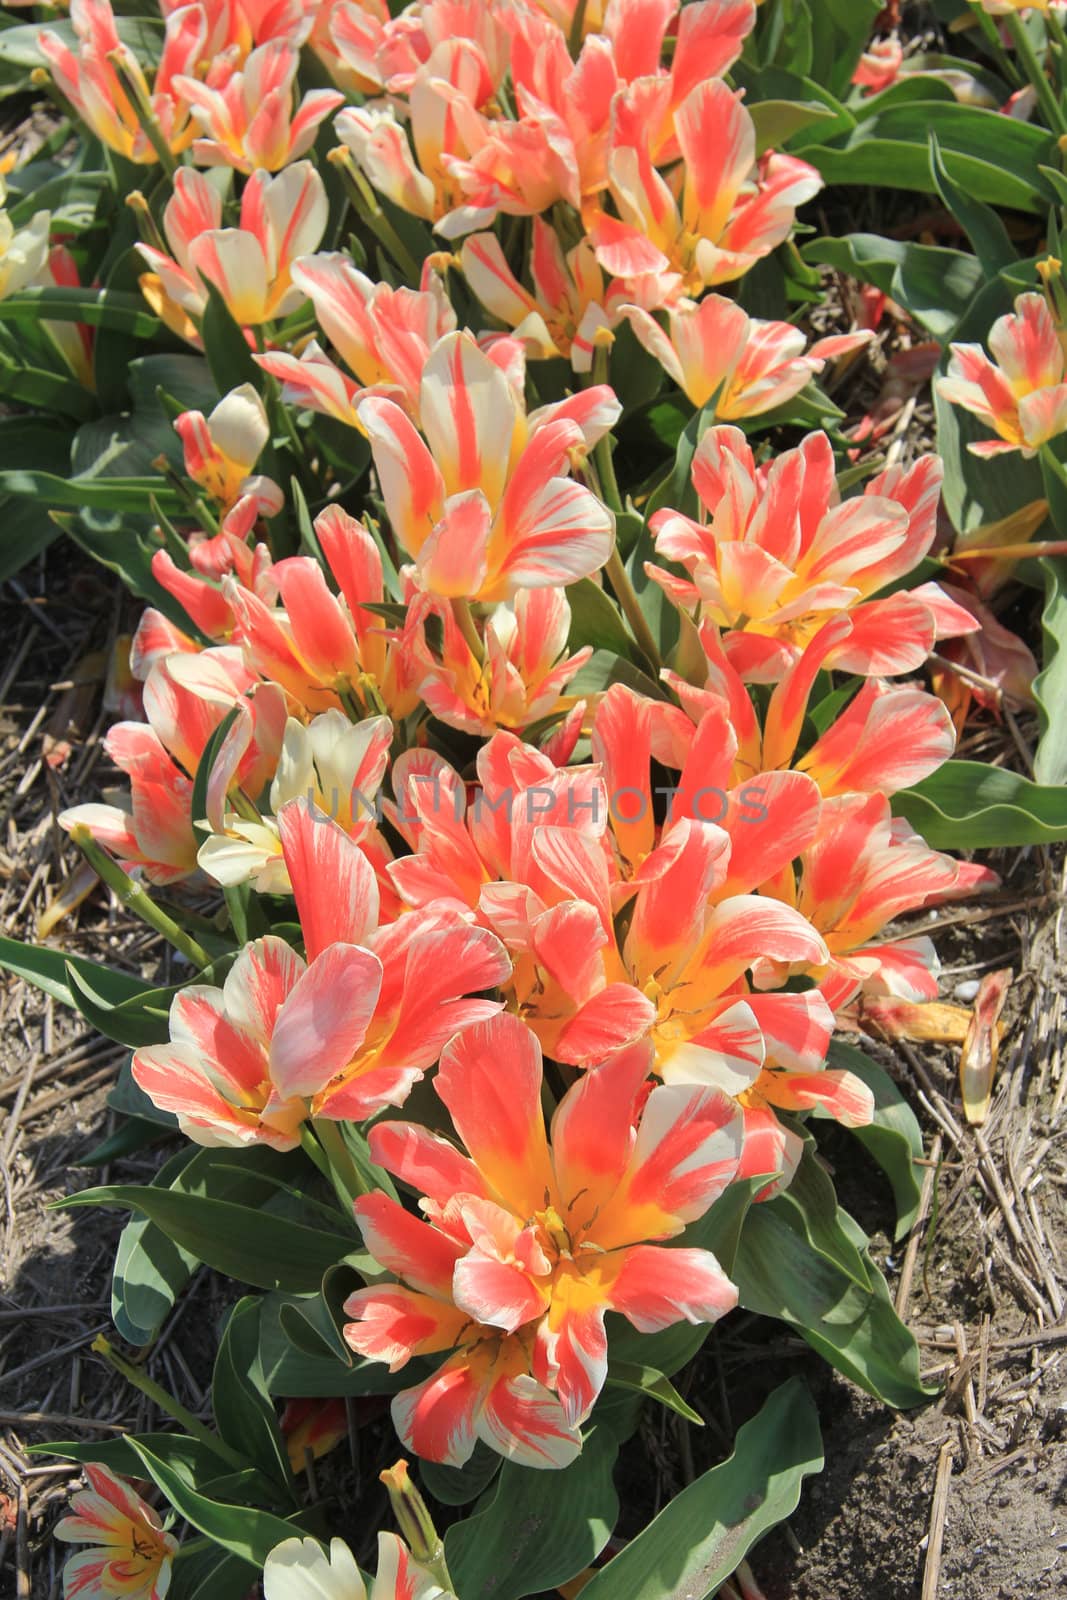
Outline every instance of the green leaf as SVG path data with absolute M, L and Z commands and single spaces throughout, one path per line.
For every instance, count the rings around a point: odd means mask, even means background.
M 981 265 L 974 256 L 946 248 L 909 244 L 861 232 L 841 238 L 817 238 L 803 247 L 800 254 L 807 263 L 832 266 L 835 270 L 876 286 L 906 308 L 930 333 L 943 342 L 952 336 L 985 280 Z
M 1067 558 L 1046 558 L 1038 563 L 1045 574 L 1046 595 L 1042 621 L 1044 640 L 1043 669 L 1034 682 L 1033 689 L 1041 717 L 1042 731 L 1034 759 L 1035 778 L 1042 786 L 1067 784 Z
M 174 1242 L 216 1270 L 255 1287 L 307 1293 L 317 1289 L 326 1270 L 351 1250 L 352 1236 L 311 1227 L 271 1214 L 269 1227 L 265 1227 L 262 1210 L 217 1199 L 134 1185 L 107 1185 L 83 1191 L 55 1203 L 55 1210 L 84 1206 L 127 1206 L 155 1222 Z
M 151 1478 L 179 1514 L 218 1545 L 253 1566 L 261 1568 L 271 1550 L 279 1543 L 298 1534 L 302 1530 L 293 1522 L 285 1521 L 269 1512 L 244 1506 L 223 1504 L 199 1493 L 177 1472 L 157 1456 L 148 1446 L 132 1437 L 127 1442 L 141 1464 L 141 1475 Z
M 110 1039 L 133 1048 L 166 1042 L 169 1038 L 169 999 L 171 991 L 154 990 L 147 987 L 143 994 L 117 1002 L 109 1001 L 99 979 L 86 977 L 68 961 L 67 970 L 69 989 L 77 1009 L 100 1032 Z
M 160 353 L 142 357 L 130 363 L 127 380 L 130 397 L 135 410 L 149 412 L 158 407 L 158 392 L 161 388 L 167 395 L 180 403 L 184 410 L 197 409 L 205 412 L 214 407 L 220 396 L 208 363 L 204 357 L 187 353 Z
M 608 1365 L 607 1384 L 633 1391 L 656 1401 L 697 1426 L 704 1426 L 704 1419 L 682 1397 L 663 1373 L 651 1366 L 610 1360 Z
M 16 940 L 0 936 L 0 967 L 16 975 L 72 1009 L 79 1009 L 69 983 L 70 970 L 75 970 L 91 990 L 98 986 L 114 997 L 114 1004 L 121 1000 L 136 1000 L 151 990 L 151 986 L 141 979 L 58 949 L 24 944 Z
M 162 326 L 159 320 L 148 308 L 140 295 L 119 290 L 54 287 L 25 288 L 0 301 L 0 321 L 33 323 L 43 320 L 84 323 L 91 326 L 116 328 L 144 339 L 151 338 Z
M 116 1327 L 123 1338 L 135 1346 L 144 1346 L 152 1341 L 198 1263 L 198 1257 L 174 1243 L 156 1224 L 142 1215 L 127 1222 L 119 1238 L 112 1278 L 111 1313 Z M 167 1189 L 196 1156 L 193 1148 L 181 1151 L 164 1164 L 153 1180 L 153 1186 Z
M 761 154 L 770 149 L 783 149 L 795 135 L 803 130 L 822 125 L 824 133 L 829 133 L 828 124 L 835 124 L 838 120 L 834 110 L 818 100 L 778 100 L 768 99 L 751 105 L 751 114 L 756 133 L 757 154 Z
M 591 1564 L 606 1544 L 618 1514 L 618 1500 L 611 1477 L 619 1444 L 605 1428 L 598 1427 L 587 1437 L 577 1460 L 563 1470 L 540 1470 L 504 1463 L 487 1506 L 467 1519 L 450 1527 L 445 1538 L 446 1560 L 459 1594 L 466 1600 L 517 1600 L 557 1587 Z M 615 1600 L 622 1595 L 628 1591 L 614 1590 Z
M 291 1494 L 292 1475 L 286 1448 L 266 1384 L 260 1357 L 260 1332 L 261 1300 L 257 1297 L 244 1297 L 232 1308 L 219 1345 L 212 1377 L 212 1404 L 216 1425 L 223 1440 Z
M 1005 226 L 997 213 L 965 190 L 955 181 L 945 164 L 936 134 L 932 131 L 929 138 L 929 156 L 935 190 L 952 215 L 964 230 L 986 275 L 991 276 L 1018 260 L 1018 254 L 1012 245 Z
M 1047 130 L 1006 117 L 996 112 L 933 97 L 927 81 L 920 88 L 930 98 L 880 105 L 885 96 L 876 97 L 863 108 L 864 116 L 850 133 L 830 143 L 804 147 L 804 158 L 818 168 L 827 184 L 852 184 L 930 193 L 935 186 L 929 160 L 929 137 L 932 132 L 941 144 L 944 165 L 952 180 L 978 201 L 1042 215 L 1056 196 L 1038 168 L 1055 164 L 1055 139 Z
M 502 1467 L 503 1458 L 479 1440 L 469 1461 L 461 1468 L 448 1467 L 420 1460 L 418 1468 L 419 1476 L 427 1492 L 443 1505 L 458 1506 L 468 1504 L 484 1492 Z
M 153 499 L 166 511 L 177 511 L 182 507 L 176 491 L 160 477 L 92 477 L 64 479 L 49 473 L 31 469 L 9 468 L 0 472 L 0 492 L 32 498 L 51 508 L 98 509 L 118 515 L 124 512 L 151 513 Z
M 585 646 L 590 646 L 629 659 L 635 659 L 636 647 L 628 632 L 617 607 L 603 589 L 591 579 L 585 578 L 568 587 L 567 600 L 571 609 L 571 623 L 568 646 L 572 652 Z M 647 667 L 644 657 L 640 656 L 640 665 Z
M 849 1130 L 884 1171 L 893 1190 L 897 1213 L 895 1238 L 899 1241 L 910 1231 L 918 1214 L 922 1187 L 920 1162 L 924 1154 L 922 1135 L 917 1118 L 898 1087 L 889 1074 L 862 1051 L 835 1038 L 828 1049 L 831 1065 L 852 1071 L 872 1090 L 875 1103 L 874 1119 L 870 1125 Z M 817 1117 L 830 1115 L 817 1109 L 813 1114 Z
M 255 362 L 242 330 L 235 321 L 217 287 L 206 280 L 207 304 L 202 318 L 201 331 L 208 362 L 219 393 L 224 394 L 247 381 L 260 393 L 264 387 L 266 375 Z
M 569 684 L 568 693 L 577 696 L 599 693 L 614 683 L 623 683 L 642 696 L 657 700 L 665 699 L 664 689 L 629 660 L 606 650 L 596 649 L 591 657 L 579 670 Z
M 250 1571 L 248 1563 L 242 1557 L 232 1554 L 222 1555 L 216 1546 L 188 1552 L 180 1551 L 172 1570 L 171 1584 L 168 1590 L 168 1600 L 246 1600 L 250 1590 Z
M 0 501 L 0 517 L 3 531 L 0 537 L 0 583 L 12 577 L 33 559 L 58 536 L 60 529 L 44 510 L 31 501 L 11 496 L 1 496 Z M 0 438 L 0 450 L 5 447 Z
M 89 1441 L 62 1441 L 28 1446 L 31 1453 L 55 1455 L 81 1462 L 99 1463 L 124 1476 L 142 1477 L 141 1460 L 133 1446 L 144 1446 L 173 1473 L 191 1486 L 218 1477 L 228 1466 L 226 1456 L 215 1454 L 203 1440 L 176 1433 L 148 1433 Z
M 1020 775 L 981 763 L 952 759 L 919 784 L 892 797 L 894 814 L 903 815 L 934 849 L 962 850 L 1011 847 L 1067 841 L 1067 787 L 1036 783 Z
M 290 1398 L 392 1394 L 430 1374 L 428 1366 L 423 1372 L 417 1362 L 392 1375 L 382 1363 L 357 1357 L 346 1364 L 332 1356 L 314 1353 L 294 1343 L 287 1330 L 290 1320 L 282 1321 L 285 1312 L 298 1310 L 306 1328 L 314 1325 L 304 1305 L 298 1307 L 292 1298 L 272 1295 L 267 1299 L 262 1313 L 260 1354 L 266 1383 L 270 1394 Z M 413 1366 L 421 1369 L 413 1376 Z
M 871 1282 L 868 1262 L 856 1245 L 842 1219 L 850 1220 L 838 1205 L 832 1180 L 817 1158 L 813 1136 L 802 1131 L 804 1149 L 799 1163 L 787 1189 L 775 1199 L 776 1208 L 813 1250 L 822 1255 L 864 1293 L 870 1288 Z
M 740 1304 L 746 1309 L 795 1325 L 808 1343 L 836 1368 L 876 1398 L 899 1409 L 922 1404 L 931 1396 L 920 1379 L 918 1349 L 913 1336 L 896 1315 L 884 1278 L 868 1258 L 867 1265 L 871 1288 L 864 1291 L 823 1253 L 813 1247 L 796 1226 L 796 1217 L 778 1198 L 752 1206 L 747 1215 L 740 1248 L 732 1275 L 740 1290 Z M 843 1224 L 857 1247 L 864 1250 L 867 1240 L 854 1221 L 842 1212 Z
M 804 1477 L 821 1470 L 823 1461 L 817 1414 L 805 1387 L 795 1377 L 774 1392 L 754 1419 L 740 1428 L 731 1457 L 689 1485 L 654 1520 L 598 1573 L 582 1591 L 583 1600 L 697 1600 L 715 1595 L 760 1538 L 796 1510 Z
M 6 401 L 81 421 L 94 417 L 99 409 L 94 396 L 68 375 L 0 359 L 0 394 Z

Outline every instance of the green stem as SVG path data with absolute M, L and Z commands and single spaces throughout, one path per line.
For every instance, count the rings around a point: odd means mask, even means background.
M 329 1161 L 315 1136 L 312 1125 L 306 1121 L 300 1125 L 300 1138 L 301 1146 L 305 1153 L 322 1175 L 328 1179 L 332 1179 L 332 1175 Z
M 110 51 L 107 57 L 127 92 L 138 120 L 155 153 L 168 177 L 173 179 L 179 165 L 165 140 L 143 86 L 131 69 L 124 51 L 120 50 Z
M 662 664 L 659 651 L 630 579 L 626 572 L 616 546 L 604 567 L 605 573 L 632 631 L 635 640 L 653 669 L 658 674 Z
M 484 646 L 478 634 L 469 602 L 466 598 L 455 597 L 452 601 L 452 610 L 457 624 L 472 655 L 479 666 L 484 666 L 485 662 Z
M 582 47 L 587 6 L 587 0 L 578 0 L 573 17 L 568 42 L 568 50 L 573 59 L 577 57 Z
M 380 206 L 374 192 L 354 163 L 348 149 L 339 147 L 330 153 L 329 158 L 340 172 L 346 191 L 355 210 L 382 245 L 390 254 L 409 283 L 418 284 L 421 274 L 420 268 Z
M 1021 85 L 1022 77 L 1017 66 L 1005 52 L 993 17 L 985 12 L 978 0 L 971 0 L 971 9 L 991 51 L 1008 83 L 1017 87 Z
M 144 889 L 137 885 L 94 839 L 88 827 L 80 823 L 71 828 L 71 839 L 83 853 L 97 874 L 123 904 L 158 932 L 200 970 L 210 967 L 211 958 L 197 942 L 157 906 Z
M 371 1192 L 373 1186 L 364 1181 L 357 1168 L 337 1123 L 325 1118 L 318 1118 L 313 1123 L 315 1133 L 327 1158 L 336 1190 L 349 1203 L 359 1196 Z
M 204 1443 L 215 1455 L 224 1459 L 239 1470 L 248 1465 L 247 1461 L 190 1412 L 167 1390 L 141 1370 L 128 1362 L 118 1354 L 104 1336 L 100 1334 L 90 1347 L 132 1386 L 152 1401 L 159 1409 L 181 1424 L 189 1434 Z
M 1046 15 L 1046 25 L 1055 41 L 1058 51 L 1058 60 L 1057 64 L 1061 95 L 1067 87 L 1067 32 L 1057 13 L 1050 10 Z
M 621 513 L 624 509 L 615 473 L 610 435 L 606 435 L 599 440 L 594 448 L 593 457 L 603 498 L 610 509 L 616 514 Z
M 1019 15 L 1013 12 L 1007 15 L 1005 20 L 1019 59 L 1025 69 L 1026 75 L 1036 91 L 1040 105 L 1050 131 L 1060 135 L 1067 133 L 1067 121 L 1043 65 L 1039 60 L 1028 32 Z

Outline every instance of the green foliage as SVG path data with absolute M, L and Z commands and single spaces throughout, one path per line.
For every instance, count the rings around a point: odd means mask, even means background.
M 446 1560 L 462 1600 L 520 1600 L 566 1581 L 594 1560 L 608 1540 L 618 1512 L 618 1500 L 611 1476 L 619 1444 L 606 1428 L 597 1428 L 585 1439 L 581 1455 L 565 1470 L 540 1470 L 504 1463 L 487 1500 L 473 1515 L 449 1529 L 445 1541 Z
M 588 1600 L 674 1600 L 683 1595 L 701 1597 L 715 1594 L 765 1532 L 790 1515 L 798 1503 L 803 1477 L 822 1469 L 823 1461 L 817 1415 L 806 1389 L 794 1378 L 773 1393 L 756 1417 L 740 1429 L 731 1458 L 690 1484 L 582 1590 Z

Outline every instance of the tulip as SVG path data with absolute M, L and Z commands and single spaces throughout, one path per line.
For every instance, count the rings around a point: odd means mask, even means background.
M 709 428 L 694 454 L 692 479 L 708 520 L 699 522 L 665 508 L 650 519 L 658 553 L 686 567 L 689 583 L 648 564 L 646 569 L 682 607 L 698 605 L 708 620 L 724 630 L 723 650 L 747 681 L 775 682 L 830 619 L 847 613 L 851 624 L 826 660 L 845 671 L 888 675 L 916 670 L 926 659 L 938 638 L 975 631 L 976 621 L 933 583 L 876 600 L 869 597 L 914 569 L 933 545 L 942 472 L 937 457 L 924 457 L 908 470 L 893 466 L 867 483 L 864 494 L 841 501 L 835 484 L 833 452 L 825 433 L 811 433 L 797 449 L 781 453 L 769 467 L 757 469 L 751 448 L 739 428 Z
M 310 90 L 293 111 L 294 86 L 299 63 L 298 49 L 289 41 L 274 39 L 253 50 L 239 70 L 233 65 L 224 78 L 214 71 L 211 84 L 199 82 L 197 77 L 178 75 L 173 84 L 207 135 L 193 140 L 194 159 L 203 166 L 229 166 L 246 174 L 261 168 L 275 173 L 308 151 L 322 122 L 344 102 L 344 95 L 334 90 Z
M 369 436 L 386 509 L 396 537 L 415 562 L 420 587 L 436 595 L 491 602 L 509 598 L 519 590 L 570 583 L 599 569 L 611 554 L 615 519 L 593 493 L 567 476 L 571 465 L 604 436 L 620 412 L 612 391 L 600 385 L 528 415 L 505 374 L 465 333 L 453 333 L 436 343 L 422 375 L 419 405 L 422 438 L 400 406 L 385 398 L 366 398 L 357 411 Z
M 294 260 L 316 249 L 326 225 L 328 207 L 323 181 L 309 162 L 297 162 L 273 177 L 263 170 L 255 171 L 242 192 L 239 228 L 222 228 L 222 203 L 216 190 L 202 174 L 184 167 L 175 176 L 175 192 L 164 211 L 163 230 L 172 255 L 144 243 L 136 247 L 153 271 L 141 279 L 142 290 L 173 327 L 186 331 L 201 318 L 207 303 L 206 283 L 214 285 L 239 325 L 258 325 L 287 315 L 303 302 L 304 294 L 290 276 Z
M 64 1594 L 72 1600 L 77 1596 L 119 1597 L 123 1600 L 165 1600 L 171 1577 L 173 1559 L 178 1550 L 178 1540 L 164 1530 L 156 1512 L 105 1465 L 88 1463 L 82 1468 L 91 1488 L 71 1497 L 71 1514 L 63 1518 L 54 1529 L 54 1537 L 63 1542 L 88 1543 L 90 1547 L 69 1557 L 63 1570 Z
M 198 411 L 183 412 L 175 421 L 175 428 L 183 445 L 185 469 L 189 477 L 226 511 L 230 511 L 242 496 L 250 495 L 255 499 L 257 512 L 270 516 L 281 510 L 283 499 L 280 489 L 268 478 L 251 476 L 252 469 L 269 440 L 270 429 L 262 399 L 249 383 L 230 391 L 216 406 L 207 419 Z
M 668 332 L 645 310 L 631 305 L 620 308 L 642 344 L 698 409 L 715 397 L 715 418 L 724 421 L 760 415 L 793 399 L 830 362 L 864 347 L 875 335 L 867 331 L 818 339 L 805 354 L 805 336 L 791 324 L 750 319 L 739 305 L 718 295 L 708 295 L 698 304 L 683 300 L 668 308 Z
M 542 1399 L 541 1431 L 535 1431 L 518 1396 L 531 1408 L 540 1391 L 557 1394 L 565 1426 L 572 1430 L 588 1416 L 607 1376 L 606 1312 L 619 1312 L 644 1333 L 682 1322 L 714 1322 L 736 1303 L 736 1291 L 708 1250 L 660 1248 L 706 1211 L 737 1173 L 741 1142 L 740 1120 L 727 1096 L 707 1088 L 646 1087 L 651 1052 L 642 1047 L 623 1053 L 580 1079 L 564 1096 L 553 1118 L 550 1145 L 541 1108 L 542 1060 L 536 1040 L 518 1018 L 504 1015 L 469 1030 L 445 1050 L 434 1085 L 468 1154 L 416 1124 L 381 1124 L 370 1132 L 373 1159 L 426 1195 L 421 1222 L 384 1194 L 360 1198 L 355 1208 L 369 1253 L 404 1282 L 359 1290 L 346 1301 L 346 1339 L 358 1352 L 400 1368 L 414 1355 L 460 1347 L 433 1377 L 394 1398 L 393 1417 L 404 1443 L 426 1458 L 458 1465 L 468 1458 L 477 1436 L 519 1461 L 541 1452 L 543 1464 L 561 1464 L 574 1450 L 546 1426 L 552 1414 Z M 511 1384 L 510 1409 L 492 1398 Z
M 1046 442 L 1067 431 L 1067 396 L 1063 325 L 1044 296 L 1029 292 L 1016 298 L 1014 312 L 998 319 L 987 336 L 994 361 L 977 344 L 952 344 L 948 375 L 936 382 L 940 397 L 969 411 L 997 433 L 998 439 L 973 442 L 968 447 L 972 454 L 985 458 L 1020 451 L 1025 460 L 1033 457 Z M 1043 263 L 1051 290 L 1059 284 L 1059 262 Z
M 263 1584 L 264 1600 L 456 1600 L 451 1592 L 440 1587 L 433 1575 L 417 1563 L 396 1535 L 382 1531 L 378 1536 L 378 1569 L 369 1594 L 355 1559 L 344 1541 L 336 1537 L 330 1540 L 328 1554 L 315 1539 L 296 1537 L 282 1541 L 271 1550 L 264 1565 Z

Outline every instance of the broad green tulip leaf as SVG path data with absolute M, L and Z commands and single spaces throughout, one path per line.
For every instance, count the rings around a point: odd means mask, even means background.
M 647 669 L 647 665 L 630 636 L 617 606 L 600 585 L 585 577 L 567 588 L 567 600 L 571 609 L 571 622 L 568 647 L 572 652 L 587 645 L 636 662 Z
M 0 398 L 20 406 L 84 422 L 96 417 L 99 408 L 93 394 L 68 375 L 0 358 Z
M 159 1432 L 79 1441 L 50 1442 L 26 1447 L 29 1453 L 55 1455 L 80 1462 L 99 1463 L 122 1475 L 136 1478 L 143 1476 L 140 1459 L 133 1448 L 134 1444 L 144 1445 L 173 1473 L 191 1486 L 218 1478 L 230 1465 L 227 1457 L 212 1450 L 205 1440 L 178 1433 Z
M 1053 843 L 1067 840 L 1067 786 L 1039 784 L 1017 774 L 977 762 L 952 759 L 919 784 L 892 797 L 894 814 L 904 816 L 934 849 L 968 850 Z
M 267 376 L 254 360 L 241 328 L 237 325 L 224 299 L 215 284 L 206 281 L 207 303 L 202 319 L 201 331 L 208 363 L 221 395 L 244 383 L 250 383 L 259 393 L 264 390 Z
M 254 1566 L 262 1567 L 271 1549 L 284 1540 L 299 1535 L 302 1530 L 298 1523 L 284 1520 L 270 1512 L 241 1505 L 224 1504 L 198 1492 L 176 1471 L 156 1455 L 148 1446 L 131 1437 L 128 1442 L 141 1465 L 140 1476 L 150 1477 L 179 1515 L 225 1550 Z
M 858 1249 L 845 1224 L 849 1220 L 838 1204 L 832 1180 L 817 1158 L 813 1136 L 800 1129 L 805 1148 L 788 1188 L 775 1199 L 776 1208 L 805 1239 L 810 1248 L 827 1258 L 863 1292 L 869 1290 L 871 1283 L 869 1264 L 862 1251 Z
M 133 334 L 142 339 L 151 338 L 162 326 L 159 320 L 148 308 L 140 294 L 110 288 L 90 289 L 48 286 L 24 288 L 0 301 L 0 320 L 14 323 L 48 321 L 83 323 L 93 327 L 112 328 Z M 0 33 L 0 54 L 5 37 Z
M 95 983 L 72 964 L 68 963 L 67 973 L 70 992 L 79 1011 L 96 1029 L 110 1039 L 133 1048 L 167 1042 L 169 1038 L 169 1002 L 171 991 L 150 989 L 143 995 L 117 1003 L 109 1003 Z
M 803 260 L 815 264 L 823 264 L 877 287 L 906 308 L 933 336 L 943 341 L 951 338 L 986 280 L 981 265 L 974 256 L 946 248 L 912 244 L 862 233 L 839 238 L 819 238 L 802 247 Z
M 934 186 L 939 196 L 966 234 L 986 276 L 990 277 L 1018 261 L 1018 253 L 1012 245 L 1003 221 L 993 209 L 978 200 L 959 185 L 946 167 L 936 133 L 930 132 L 929 155 Z
M 650 1366 L 611 1360 L 608 1366 L 607 1385 L 632 1391 L 652 1399 L 697 1426 L 704 1426 L 704 1419 L 683 1398 L 663 1373 Z
M 128 1207 L 156 1222 L 174 1242 L 217 1271 L 256 1287 L 301 1293 L 316 1290 L 325 1271 L 351 1250 L 351 1235 L 314 1228 L 272 1214 L 267 1228 L 262 1210 L 208 1197 L 132 1185 L 109 1185 L 82 1191 L 56 1203 L 56 1210 L 88 1205 Z
M 180 1550 L 173 1566 L 167 1600 L 247 1600 L 252 1576 L 248 1562 L 239 1555 L 223 1554 L 215 1545 L 186 1553 Z
M 799 1379 L 793 1378 L 772 1394 L 756 1417 L 739 1430 L 732 1456 L 685 1488 L 582 1589 L 583 1600 L 705 1600 L 730 1578 L 755 1543 L 796 1509 L 804 1477 L 822 1469 L 823 1461 L 818 1418 L 810 1396 Z
M 606 1428 L 598 1427 L 585 1440 L 581 1456 L 564 1470 L 541 1470 L 504 1463 L 487 1504 L 467 1520 L 453 1525 L 444 1537 L 448 1568 L 463 1600 L 518 1600 L 557 1587 L 590 1565 L 606 1544 L 618 1514 L 618 1499 L 611 1477 L 619 1444 Z
M 443 1505 L 458 1506 L 469 1504 L 486 1490 L 503 1465 L 503 1458 L 479 1440 L 470 1459 L 462 1468 L 454 1468 L 423 1461 L 418 1464 L 419 1476 L 427 1492 Z
M 268 1391 L 276 1397 L 291 1398 L 374 1395 L 391 1395 L 422 1380 L 433 1369 L 421 1362 L 412 1362 L 400 1372 L 391 1375 L 384 1363 L 356 1357 L 347 1364 L 327 1352 L 323 1342 L 321 1355 L 294 1344 L 288 1332 L 293 1316 L 298 1314 L 307 1328 L 313 1327 L 302 1299 L 281 1295 L 269 1295 L 265 1301 L 260 1327 L 260 1357 Z
M 918 1349 L 913 1336 L 896 1315 L 885 1281 L 873 1262 L 867 1261 L 871 1287 L 865 1292 L 826 1255 L 812 1247 L 798 1227 L 795 1215 L 776 1198 L 753 1206 L 748 1213 L 733 1275 L 739 1286 L 741 1307 L 790 1323 L 830 1363 L 873 1396 L 899 1409 L 919 1405 L 931 1396 L 920 1379 Z M 841 1212 L 842 1224 L 859 1250 L 866 1247 L 866 1237 L 850 1217 Z
M 1043 559 L 1039 564 L 1045 575 L 1046 598 L 1042 621 L 1044 639 L 1043 670 L 1032 685 L 1041 716 L 1042 731 L 1034 759 L 1035 779 L 1044 786 L 1067 784 L 1067 557 Z
M 158 1123 L 135 1114 L 126 1116 L 114 1130 L 83 1156 L 74 1159 L 70 1165 L 89 1168 L 106 1165 L 113 1161 L 122 1159 L 160 1142 L 167 1137 L 167 1130 Z
M 152 992 L 152 986 L 139 977 L 107 967 L 59 949 L 34 946 L 6 937 L 0 937 L 0 967 L 16 975 L 72 1009 L 78 1009 L 77 1002 L 70 988 L 68 968 L 75 970 L 91 990 L 107 994 L 110 1003 L 115 1004 L 128 1000 L 135 1001 Z
M 874 97 L 851 133 L 826 145 L 804 146 L 804 158 L 819 169 L 827 184 L 868 185 L 930 193 L 934 186 L 929 160 L 929 137 L 932 132 L 940 143 L 945 168 L 954 182 L 980 202 L 1043 215 L 1056 196 L 1038 168 L 1054 164 L 1055 138 L 1045 129 L 1001 116 L 999 112 L 959 104 L 950 93 L 948 100 L 933 96 L 933 79 L 920 85 L 926 98 L 912 100 L 896 94 L 894 103 L 878 105 L 886 96 Z M 912 85 L 903 85 L 910 95 Z
M 177 491 L 160 477 L 101 476 L 61 478 L 53 474 L 28 468 L 6 468 L 0 472 L 0 492 L 36 499 L 45 506 L 56 509 L 99 510 L 118 518 L 124 513 L 151 514 L 153 499 L 165 510 L 173 512 L 182 509 Z
M 131 1218 L 120 1237 L 112 1283 L 112 1316 L 120 1332 L 129 1342 L 139 1346 L 150 1342 L 201 1258 L 196 1252 L 182 1248 L 157 1224 L 144 1215 Z M 266 1147 L 241 1153 L 239 1165 L 226 1165 L 223 1158 L 236 1152 L 188 1147 L 166 1162 L 153 1180 L 152 1188 L 175 1190 L 179 1194 L 202 1195 L 208 1191 L 217 1199 L 230 1199 L 251 1204 L 262 1203 L 271 1197 L 275 1175 L 291 1168 L 291 1163 Z
M 233 1307 L 219 1343 L 212 1378 L 212 1405 L 217 1428 L 224 1441 L 276 1482 L 292 1497 L 292 1475 L 286 1448 L 266 1384 L 260 1357 L 260 1322 L 262 1301 L 256 1296 L 246 1296 Z
M 892 1187 L 897 1211 L 896 1240 L 902 1240 L 912 1227 L 918 1214 L 922 1186 L 920 1162 L 924 1153 L 921 1130 L 917 1118 L 898 1087 L 889 1074 L 862 1051 L 835 1038 L 830 1044 L 829 1057 L 831 1065 L 849 1070 L 864 1081 L 873 1093 L 875 1102 L 874 1120 L 869 1125 L 849 1130 L 884 1171 Z M 817 1117 L 830 1115 L 817 1110 L 812 1114 Z
M 198 1257 L 174 1243 L 159 1227 L 145 1216 L 135 1216 L 127 1222 L 119 1238 L 112 1277 L 111 1314 L 117 1330 L 128 1343 L 142 1347 L 152 1341 L 199 1262 Z M 153 1180 L 154 1187 L 169 1188 L 196 1157 L 195 1147 L 179 1152 L 163 1165 Z
M 193 409 L 209 412 L 219 400 L 220 396 L 208 363 L 202 355 L 169 353 L 144 355 L 129 364 L 127 386 L 134 409 L 148 413 L 159 405 L 158 391 L 162 390 L 186 410 Z

